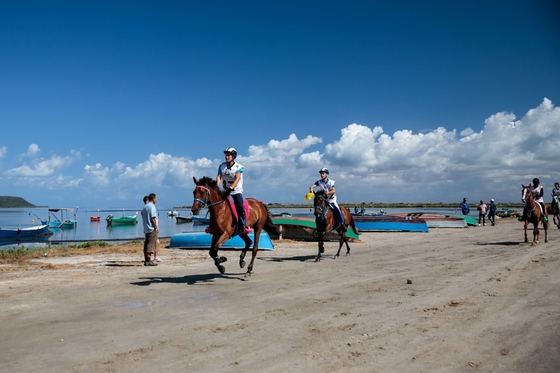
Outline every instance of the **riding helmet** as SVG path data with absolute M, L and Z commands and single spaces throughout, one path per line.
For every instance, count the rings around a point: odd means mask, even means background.
M 229 147 L 224 150 L 224 154 L 228 153 L 232 155 L 233 159 L 235 160 L 237 156 L 237 152 L 235 148 L 231 147 Z
M 324 172 L 328 174 L 329 174 L 329 170 L 327 168 L 323 168 L 318 172 L 320 173 Z
M 538 178 L 534 178 L 533 181 L 534 184 L 539 184 L 540 182 Z

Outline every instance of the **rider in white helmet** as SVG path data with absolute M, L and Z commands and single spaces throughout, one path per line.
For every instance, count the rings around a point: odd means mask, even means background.
M 232 147 L 229 147 L 224 150 L 225 160 L 218 168 L 217 179 L 217 185 L 222 186 L 223 190 L 230 193 L 235 205 L 239 219 L 238 224 L 239 231 L 247 231 L 246 218 L 244 209 L 243 188 L 243 176 L 244 166 L 234 161 L 238 155 L 236 149 Z
M 336 190 L 334 186 L 335 181 L 329 178 L 329 171 L 327 168 L 323 168 L 319 171 L 321 178 L 310 186 L 310 192 L 314 191 L 315 187 L 319 187 L 323 190 L 328 201 L 332 209 L 336 212 L 336 216 L 341 226 L 341 230 L 345 230 L 344 222 L 344 218 L 336 200 Z

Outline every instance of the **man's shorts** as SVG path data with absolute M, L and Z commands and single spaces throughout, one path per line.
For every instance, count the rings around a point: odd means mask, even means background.
M 154 254 L 156 251 L 156 246 L 158 239 L 158 231 L 153 231 L 145 235 L 144 250 L 145 253 Z

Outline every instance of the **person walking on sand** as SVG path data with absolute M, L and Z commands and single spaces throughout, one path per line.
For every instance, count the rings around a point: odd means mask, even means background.
M 143 222 L 143 229 L 145 236 L 143 252 L 144 252 L 144 266 L 156 266 L 159 265 L 151 259 L 152 253 L 156 259 L 156 253 L 159 230 L 157 211 L 155 204 L 157 200 L 157 197 L 155 193 L 148 194 L 148 203 L 145 204 L 141 214 Z
M 491 223 L 492 226 L 495 226 L 495 218 L 497 210 L 497 207 L 493 198 L 490 200 L 490 204 L 488 208 L 488 218 Z
M 482 220 L 483 226 L 486 226 L 485 219 L 486 218 L 487 206 L 482 199 L 481 201 L 480 199 L 480 203 L 477 208 L 477 209 L 479 212 L 478 225 L 480 226 Z
M 463 216 L 464 215 L 468 215 L 470 211 L 468 203 L 466 198 L 463 198 L 463 200 L 460 204 L 460 207 L 462 211 Z

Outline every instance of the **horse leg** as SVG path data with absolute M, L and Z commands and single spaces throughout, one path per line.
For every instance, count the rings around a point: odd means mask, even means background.
M 524 223 L 524 242 L 526 243 L 528 242 L 528 238 L 527 231 L 528 225 L 529 223 L 527 219 Z
M 324 253 L 324 247 L 323 236 L 322 232 L 319 232 L 318 237 L 318 252 L 315 262 L 317 262 L 321 260 L 321 253 Z
M 535 245 L 539 243 L 539 233 L 538 224 L 539 224 L 538 222 L 534 224 L 533 235 L 534 239 L 533 240 L 532 245 Z
M 543 225 L 545 237 L 545 243 L 548 243 L 548 238 L 547 234 L 548 226 L 549 223 L 547 222 L 543 222 Z
M 244 259 L 246 255 L 246 253 L 250 248 L 251 244 L 253 243 L 251 239 L 245 234 L 241 235 L 238 236 L 245 242 L 245 246 L 241 253 L 239 262 L 240 268 L 244 268 L 246 263 Z
M 225 268 L 221 263 L 227 262 L 227 258 L 225 256 L 219 257 L 218 254 L 218 250 L 220 246 L 219 244 L 218 246 L 218 238 L 215 234 L 212 238 L 212 240 L 211 247 L 209 253 L 213 260 L 220 273 L 223 274 L 225 273 Z
M 254 240 L 252 252 L 252 257 L 247 270 L 246 276 L 250 276 L 252 272 L 255 259 L 257 255 L 258 251 L 258 243 L 259 241 L 262 228 L 261 228 L 254 230 Z

